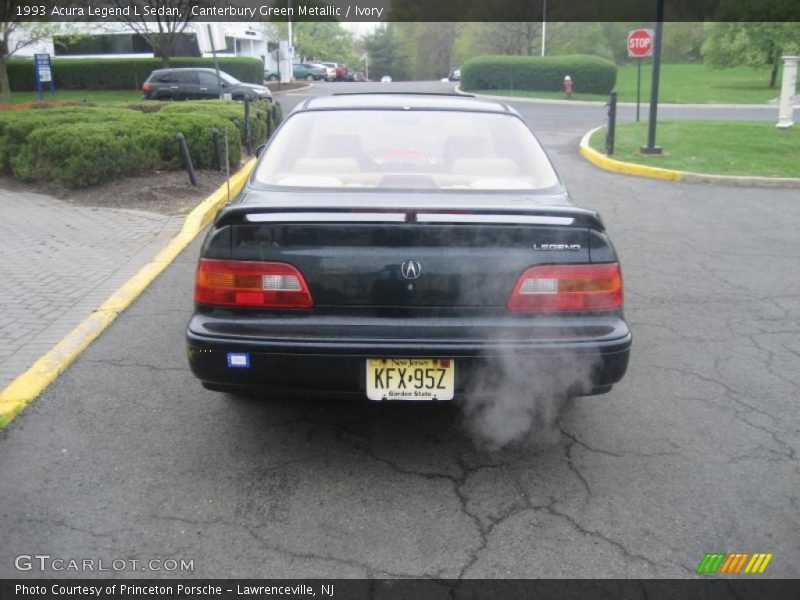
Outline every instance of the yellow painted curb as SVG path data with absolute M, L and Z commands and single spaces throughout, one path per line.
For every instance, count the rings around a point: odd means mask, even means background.
M 155 279 L 192 241 L 214 217 L 217 211 L 227 200 L 228 183 L 225 183 L 197 206 L 186 218 L 180 232 L 153 259 L 117 290 L 97 309 L 62 339 L 50 350 L 0 392 L 0 428 L 10 422 L 19 412 L 39 395 L 110 325 L 113 320 L 137 298 Z M 255 163 L 254 158 L 230 178 L 230 191 L 233 196 L 242 189 Z
M 773 188 L 800 188 L 800 178 L 752 176 L 722 175 L 673 170 L 620 161 L 608 157 L 590 147 L 589 142 L 592 135 L 604 126 L 600 126 L 590 131 L 582 137 L 579 147 L 579 152 L 588 160 L 602 169 L 621 173 L 666 180 L 679 181 L 691 183 L 718 184 L 741 186 Z
M 580 143 L 579 150 L 582 155 L 588 160 L 599 167 L 609 171 L 660 179 L 678 181 L 682 179 L 683 173 L 679 171 L 619 161 L 608 157 L 590 147 L 589 142 L 592 135 L 603 127 L 601 126 L 594 129 L 585 134 Z

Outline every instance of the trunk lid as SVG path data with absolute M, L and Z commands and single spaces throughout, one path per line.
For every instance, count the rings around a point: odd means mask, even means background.
M 430 209 L 298 207 L 294 209 L 236 204 L 224 209 L 217 218 L 215 230 L 205 244 L 204 257 L 283 262 L 296 266 L 305 277 L 317 308 L 338 308 L 503 309 L 521 273 L 534 264 L 590 263 L 591 230 L 602 231 L 602 224 L 594 212 L 565 205 L 527 209 Z

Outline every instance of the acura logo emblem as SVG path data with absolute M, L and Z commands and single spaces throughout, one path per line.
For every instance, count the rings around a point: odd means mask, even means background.
M 421 266 L 419 262 L 411 260 L 405 260 L 401 265 L 401 272 L 402 276 L 406 279 L 416 279 L 420 277 L 421 271 Z

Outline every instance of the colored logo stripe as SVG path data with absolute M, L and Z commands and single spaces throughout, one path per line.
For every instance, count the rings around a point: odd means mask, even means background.
M 700 573 L 711 574 L 716 573 L 726 556 L 724 553 L 707 553 L 695 572 Z
M 744 568 L 744 573 L 749 574 L 763 574 L 767 566 L 773 557 L 773 553 L 733 553 L 729 554 L 723 553 L 706 553 L 696 571 L 699 574 L 740 574 Z
M 745 562 L 749 556 L 749 553 L 733 553 L 728 555 L 728 557 L 719 572 L 731 574 L 738 573 L 744 566 Z
M 771 553 L 755 553 L 752 557 L 744 571 L 746 573 L 763 573 L 774 555 Z

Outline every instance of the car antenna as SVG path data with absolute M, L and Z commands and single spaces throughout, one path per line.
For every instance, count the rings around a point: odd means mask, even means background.
M 224 133 L 224 138 L 225 158 L 227 194 L 227 204 L 231 203 L 230 202 L 231 197 L 230 188 L 230 175 L 229 152 L 229 141 L 227 128 Z

